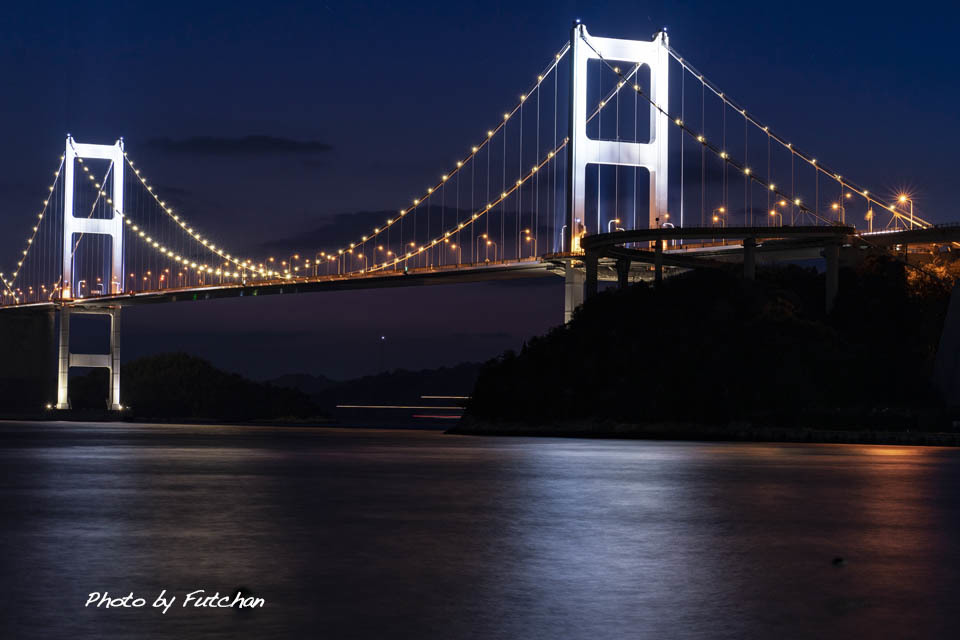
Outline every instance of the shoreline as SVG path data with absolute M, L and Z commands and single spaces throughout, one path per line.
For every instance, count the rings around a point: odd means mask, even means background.
M 960 447 L 960 432 L 895 431 L 866 429 L 838 430 L 795 427 L 770 427 L 741 424 L 723 426 L 688 423 L 662 423 L 640 424 L 575 422 L 541 426 L 507 422 L 493 422 L 465 416 L 458 424 L 444 433 L 455 435 L 467 435 L 513 437 L 548 437 L 694 441 L 796 443 L 849 444 L 873 444 Z

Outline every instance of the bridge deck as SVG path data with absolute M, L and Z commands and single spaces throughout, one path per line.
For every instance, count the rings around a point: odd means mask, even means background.
M 132 292 L 116 295 L 88 297 L 72 300 L 61 304 L 73 308 L 92 308 L 110 306 L 124 307 L 145 304 L 301 293 L 482 282 L 548 276 L 555 265 L 536 258 L 529 258 L 516 261 L 494 262 L 464 265 L 436 266 L 394 271 L 382 271 L 364 274 L 310 276 L 280 280 L 268 280 L 245 283 L 228 283 Z M 3 307 L 7 309 L 38 309 L 58 307 L 61 303 L 42 302 Z
M 546 276 L 560 273 L 563 261 L 582 259 L 582 253 L 551 253 L 543 256 L 516 260 L 413 268 L 406 270 L 387 270 L 368 273 L 311 276 L 240 283 L 227 283 L 138 291 L 116 295 L 87 297 L 63 302 L 37 302 L 0 306 L 0 310 L 39 310 L 67 306 L 77 308 L 120 307 L 157 303 L 216 299 L 238 297 L 482 282 Z M 933 228 L 847 235 L 852 227 L 687 229 L 642 230 L 587 236 L 592 247 L 604 247 L 611 258 L 626 245 L 661 240 L 676 243 L 681 240 L 706 239 L 713 234 L 728 237 L 718 242 L 712 238 L 703 242 L 669 246 L 663 253 L 663 265 L 683 268 L 719 265 L 742 256 L 743 246 L 735 240 L 748 236 L 763 236 L 767 240 L 756 247 L 759 254 L 769 253 L 772 260 L 791 260 L 817 257 L 823 236 L 846 237 L 847 242 L 858 238 L 866 245 L 884 247 L 906 244 L 957 242 L 960 238 L 960 225 Z M 630 258 L 636 262 L 652 263 L 655 257 L 653 252 L 632 249 Z M 645 271 L 643 267 L 636 265 L 633 271 Z

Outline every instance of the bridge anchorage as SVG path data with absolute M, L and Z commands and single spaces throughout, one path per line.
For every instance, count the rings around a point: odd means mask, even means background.
M 757 263 L 822 258 L 826 267 L 825 307 L 836 297 L 840 260 L 853 260 L 866 249 L 899 251 L 911 262 L 921 261 L 938 245 L 952 247 L 960 238 L 960 227 L 936 227 L 916 216 L 908 193 L 888 203 L 796 146 L 734 101 L 672 48 L 664 30 L 645 41 L 595 37 L 579 22 L 518 100 L 398 212 L 341 247 L 292 247 L 278 256 L 246 257 L 221 245 L 167 202 L 128 155 L 122 139 L 111 145 L 77 143 L 69 134 L 52 183 L 12 270 L 0 273 L 1 347 L 4 353 L 48 353 L 50 368 L 30 373 L 51 408 L 69 409 L 69 375 L 71 367 L 100 367 L 109 370 L 108 408 L 120 410 L 120 309 L 131 305 L 228 297 L 465 282 L 556 275 L 564 277 L 564 321 L 605 280 L 625 284 L 640 280 L 659 282 L 671 274 L 697 268 L 736 268 L 752 279 Z M 85 315 L 107 316 L 108 353 L 70 353 L 70 318 Z M 21 355 L 0 363 L 0 381 L 25 370 Z

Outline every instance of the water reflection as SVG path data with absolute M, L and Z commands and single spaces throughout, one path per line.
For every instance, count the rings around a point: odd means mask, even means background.
M 960 566 L 951 542 L 960 527 L 960 511 L 954 489 L 960 476 L 957 451 L 933 448 L 508 439 L 445 436 L 437 432 L 1 423 L 3 478 L 0 498 L 5 637 L 276 638 L 298 637 L 589 638 L 621 637 L 934 636 L 950 631 Z M 172 608 L 165 617 L 155 610 L 84 610 L 88 591 L 183 594 L 194 589 L 228 592 L 242 586 L 267 599 L 266 608 L 252 612 Z

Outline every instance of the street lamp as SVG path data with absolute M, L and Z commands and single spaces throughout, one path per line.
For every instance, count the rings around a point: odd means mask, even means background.
M 479 247 L 481 242 L 485 242 L 488 238 L 488 234 L 484 233 L 477 238 L 476 243 L 475 252 L 478 257 L 479 254 Z M 488 250 L 485 254 L 485 259 L 487 258 Z
M 608 222 L 608 233 L 612 232 L 611 231 L 611 226 L 614 224 L 620 225 L 618 224 L 622 221 L 618 218 L 614 218 Z M 623 230 L 618 227 L 617 229 L 618 231 Z
M 835 202 L 831 203 L 831 210 L 839 212 L 839 222 L 843 223 L 845 215 L 844 208 L 841 200 L 840 202 Z
M 530 241 L 531 228 L 525 228 L 518 233 L 517 246 L 517 260 L 522 259 L 522 248 L 524 240 L 524 236 L 526 236 L 526 242 Z
M 536 237 L 528 234 L 525 239 L 525 242 L 530 243 L 532 242 L 532 251 L 530 257 L 532 258 L 536 257 L 537 253 L 537 241 Z
M 486 243 L 488 247 L 492 245 L 494 249 L 494 262 L 497 262 L 497 258 L 498 246 L 494 241 L 488 239 Z
M 725 216 L 726 210 L 724 206 L 721 206 L 714 209 L 713 212 L 712 221 L 715 223 L 720 222 L 722 227 L 726 227 L 726 221 Z
M 913 229 L 914 223 L 913 200 L 909 195 L 905 193 L 901 193 L 898 197 L 897 202 L 902 205 L 909 202 L 910 206 L 909 212 L 910 214 L 910 228 Z
M 779 225 L 776 225 L 781 227 L 783 226 L 782 215 L 775 209 L 771 209 L 769 212 L 769 216 L 772 218 L 779 217 Z

